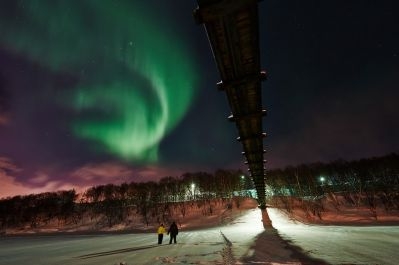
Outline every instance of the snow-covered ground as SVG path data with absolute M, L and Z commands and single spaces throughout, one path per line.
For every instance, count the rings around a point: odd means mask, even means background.
M 168 235 L 164 240 L 164 244 L 160 246 L 156 244 L 156 233 L 89 235 L 61 235 L 5 237 L 0 238 L 0 265 L 30 264 L 35 265 L 77 265 L 150 264 L 154 265 L 159 264 L 272 264 L 276 265 L 283 264 L 325 264 L 322 260 L 332 264 L 398 264 L 399 258 L 399 226 L 380 226 L 370 227 L 305 225 L 291 221 L 282 213 L 274 209 L 268 209 L 274 226 L 277 230 L 270 228 L 264 229 L 261 220 L 261 213 L 259 209 L 253 209 L 245 212 L 242 216 L 228 224 L 214 228 L 206 228 L 206 223 L 202 229 L 188 231 L 182 230 L 178 236 L 178 244 L 168 245 Z M 311 257 L 306 257 L 303 252 Z M 302 254 L 299 248 L 303 250 Z
M 293 244 L 302 248 L 304 252 L 311 256 L 322 259 L 332 264 L 362 264 L 395 265 L 399 264 L 399 226 L 330 226 L 308 225 L 289 220 L 285 214 L 278 210 L 274 209 L 269 209 L 269 213 L 270 217 L 273 221 L 273 225 L 278 231 L 281 237 L 285 240 L 289 241 Z

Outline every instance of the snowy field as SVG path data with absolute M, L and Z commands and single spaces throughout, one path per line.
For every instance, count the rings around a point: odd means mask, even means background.
M 399 264 L 399 226 L 331 226 L 307 225 L 289 220 L 286 215 L 275 209 L 269 209 L 269 213 L 270 217 L 273 221 L 273 225 L 278 231 L 281 237 L 285 240 L 289 241 L 293 244 L 302 248 L 304 252 L 311 256 L 319 258 L 324 260 L 331 264 L 352 264 L 383 265 L 395 265 Z
M 263 229 L 261 221 L 261 213 L 257 208 L 248 211 L 239 218 L 226 225 L 215 228 L 204 228 L 199 230 L 185 231 L 180 231 L 177 244 L 168 245 L 168 235 L 164 240 L 164 244 L 159 247 L 156 243 L 156 233 L 91 235 L 68 235 L 4 237 L 0 239 L 0 265 L 30 264 L 35 265 L 76 265 L 153 264 L 276 264 L 325 264 L 319 258 L 331 264 L 363 264 L 396 265 L 399 261 L 399 226 L 354 227 L 348 226 L 326 226 L 306 225 L 290 221 L 285 215 L 274 209 L 269 209 L 270 216 L 277 231 L 273 229 Z M 299 251 L 299 247 L 311 258 L 307 258 Z

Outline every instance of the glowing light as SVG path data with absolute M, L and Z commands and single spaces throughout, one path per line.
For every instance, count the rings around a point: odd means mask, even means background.
M 194 199 L 195 197 L 195 188 L 196 186 L 193 182 L 191 185 L 191 194 L 193 197 Z
M 324 176 L 320 176 L 319 180 L 320 180 L 322 187 L 324 185 L 326 178 Z
M 17 14 L 4 14 L 0 10 L 0 46 L 25 56 L 52 71 L 65 73 L 74 76 L 77 81 L 67 94 L 62 94 L 57 101 L 76 111 L 75 119 L 72 123 L 72 128 L 76 136 L 93 141 L 93 145 L 104 151 L 111 152 L 129 160 L 140 161 L 156 161 L 158 157 L 158 146 L 163 137 L 175 127 L 185 114 L 194 96 L 195 70 L 188 51 L 180 37 L 171 31 L 172 25 L 165 24 L 167 20 L 146 10 L 140 1 L 104 1 L 100 4 L 93 0 L 82 1 L 28 1 L 16 6 Z

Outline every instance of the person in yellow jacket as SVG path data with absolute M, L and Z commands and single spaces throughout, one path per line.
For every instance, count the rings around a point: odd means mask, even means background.
M 163 238 L 164 233 L 166 233 L 166 230 L 163 224 L 163 223 L 161 224 L 160 225 L 157 230 L 158 236 L 158 244 L 162 244 Z

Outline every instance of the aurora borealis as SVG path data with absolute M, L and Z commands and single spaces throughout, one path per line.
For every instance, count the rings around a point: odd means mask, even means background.
M 73 188 L 80 190 L 90 186 L 111 183 L 157 180 L 165 176 L 178 176 L 187 172 L 204 171 L 212 172 L 218 169 L 246 169 L 235 125 L 227 121 L 230 111 L 225 94 L 214 88 L 220 77 L 203 27 L 196 25 L 191 12 L 197 5 L 195 0 L 101 0 L 1 0 L 0 5 L 0 184 L 0 196 Z M 266 169 L 319 161 L 326 162 L 338 159 L 360 159 L 399 151 L 399 110 L 397 106 L 399 79 L 399 23 L 396 12 L 399 2 L 393 0 L 360 2 L 339 0 L 331 2 L 311 1 L 298 3 L 289 1 L 259 1 L 259 18 L 261 65 L 269 74 L 267 81 L 262 83 L 263 105 L 268 114 L 264 119 Z
M 53 71 L 71 74 L 77 79 L 76 84 L 59 100 L 64 100 L 65 107 L 73 108 L 76 112 L 72 127 L 75 134 L 80 137 L 92 140 L 94 144 L 101 144 L 105 150 L 128 160 L 139 161 L 156 161 L 158 156 L 158 146 L 163 137 L 175 127 L 185 114 L 192 101 L 196 84 L 196 71 L 185 43 L 171 29 L 171 25 L 160 25 L 158 20 L 151 19 L 151 13 L 140 4 L 129 1 L 105 1 L 100 5 L 95 1 L 17 1 L 10 5 L 18 11 L 18 17 L 10 17 L 4 8 L 1 15 L 0 40 L 7 50 L 23 55 L 36 63 Z

